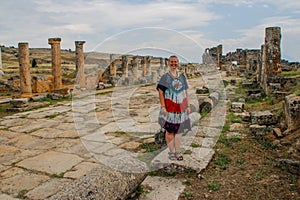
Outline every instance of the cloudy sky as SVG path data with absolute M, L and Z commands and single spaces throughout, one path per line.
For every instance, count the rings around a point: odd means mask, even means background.
M 193 0 L 182 1 L 178 0 L 173 1 L 121 0 L 41 0 L 11 0 L 1 1 L 0 14 L 0 44 L 7 46 L 17 46 L 19 42 L 28 42 L 30 47 L 48 47 L 48 37 L 62 37 L 61 48 L 75 50 L 74 41 L 79 40 L 87 41 L 84 47 L 85 51 L 97 51 L 115 53 L 150 54 L 157 56 L 166 56 L 170 54 L 177 54 L 189 62 L 201 62 L 201 56 L 205 48 L 223 44 L 223 55 L 230 51 L 234 51 L 238 48 L 259 49 L 264 42 L 265 27 L 276 26 L 281 27 L 282 41 L 281 39 L 282 58 L 292 61 L 300 61 L 300 1 L 290 0 Z

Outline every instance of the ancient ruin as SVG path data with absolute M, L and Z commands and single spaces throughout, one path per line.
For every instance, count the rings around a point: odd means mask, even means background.
M 3 75 L 0 80 L 0 91 L 9 94 L 0 99 L 0 105 L 3 111 L 0 120 L 0 199 L 124 199 L 131 198 L 148 199 L 187 198 L 191 197 L 186 190 L 194 179 L 204 180 L 205 184 L 211 184 L 207 194 L 202 194 L 201 198 L 209 199 L 209 195 L 217 191 L 218 184 L 224 187 L 223 182 L 212 184 L 207 177 L 201 176 L 211 164 L 219 176 L 229 168 L 237 174 L 241 171 L 246 180 L 265 186 L 278 183 L 282 187 L 289 187 L 289 200 L 297 195 L 294 189 L 295 183 L 285 177 L 299 176 L 300 166 L 299 160 L 300 98 L 300 66 L 298 62 L 290 62 L 281 58 L 281 27 L 267 27 L 264 34 L 265 42 L 257 49 L 241 49 L 223 54 L 223 45 L 206 49 L 202 54 L 203 63 L 180 63 L 179 70 L 187 75 L 189 86 L 192 131 L 183 132 L 183 142 L 184 162 L 169 160 L 165 142 L 165 132 L 157 124 L 157 116 L 160 108 L 156 85 L 157 81 L 168 69 L 168 58 L 149 55 L 126 55 L 98 52 L 84 52 L 83 47 L 86 41 L 75 41 L 75 51 L 60 49 L 61 38 L 48 38 L 51 49 L 28 49 L 29 43 L 19 43 L 18 48 L 10 47 L 1 47 L 3 58 Z M 246 154 L 257 150 L 264 157 L 263 164 L 247 159 Z M 274 165 L 278 168 L 270 173 L 261 173 L 256 168 L 263 167 L 270 168 Z M 283 176 L 276 174 L 280 169 L 289 175 Z M 225 152 L 238 150 L 237 155 L 230 155 Z M 37 67 L 30 68 L 33 58 L 37 63 Z M 243 145 L 250 137 L 252 142 L 248 145 Z M 255 168 L 247 171 L 248 164 Z M 138 188 L 143 188 L 146 192 L 140 193 Z M 277 157 L 270 158 L 273 152 Z M 218 143 L 218 149 L 213 147 Z M 181 175 L 182 179 L 176 179 Z M 155 175 L 149 176 L 150 172 Z
M 19 53 L 18 51 L 19 59 L 20 77 L 20 86 L 21 94 L 22 98 L 24 96 L 31 95 L 32 91 L 31 86 L 31 80 L 30 67 L 29 54 L 29 50 L 28 43 L 19 43 L 18 47 Z
M 61 38 L 50 38 L 49 37 L 48 42 L 51 46 L 52 52 L 52 74 L 54 78 L 54 89 L 57 90 L 61 89 L 62 87 L 62 81 L 61 64 L 61 50 L 60 46 Z
M 83 88 L 86 86 L 86 82 L 84 72 L 84 57 L 83 44 L 86 42 L 84 41 L 75 41 L 75 43 L 76 51 L 75 49 L 76 55 L 76 75 L 76 83 L 79 84 L 80 87 Z

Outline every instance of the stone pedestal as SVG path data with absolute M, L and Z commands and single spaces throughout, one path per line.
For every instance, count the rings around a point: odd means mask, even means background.
M 75 41 L 76 53 L 76 73 L 77 71 L 76 79 L 76 83 L 79 84 L 80 88 L 85 88 L 86 86 L 86 82 L 84 72 L 84 60 L 83 43 L 84 45 L 85 41 Z
M 57 90 L 58 90 L 62 88 L 62 80 L 61 63 L 61 50 L 60 46 L 61 38 L 49 38 L 47 43 L 51 45 L 52 55 L 52 74 L 54 78 L 54 89 Z
M 19 43 L 18 46 L 18 56 L 19 62 L 20 80 L 20 84 L 21 96 L 23 97 L 27 96 L 31 96 L 32 93 L 31 82 L 30 66 L 29 53 L 28 43 Z

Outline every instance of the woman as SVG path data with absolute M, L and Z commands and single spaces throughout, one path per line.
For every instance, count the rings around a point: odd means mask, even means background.
M 185 128 L 191 130 L 191 126 L 189 117 L 190 111 L 190 104 L 188 90 L 188 84 L 186 78 L 184 74 L 180 74 L 177 69 L 179 62 L 177 56 L 169 56 L 169 71 L 162 76 L 157 86 L 161 107 L 158 120 L 161 127 L 166 130 L 165 136 L 166 140 L 169 150 L 169 159 L 174 160 L 183 160 L 183 157 L 181 153 L 180 147 L 182 139 L 182 134 Z

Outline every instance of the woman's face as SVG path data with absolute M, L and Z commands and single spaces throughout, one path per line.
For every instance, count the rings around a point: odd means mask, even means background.
M 171 57 L 169 60 L 169 65 L 170 69 L 175 70 L 177 69 L 178 65 L 178 61 L 176 57 Z

